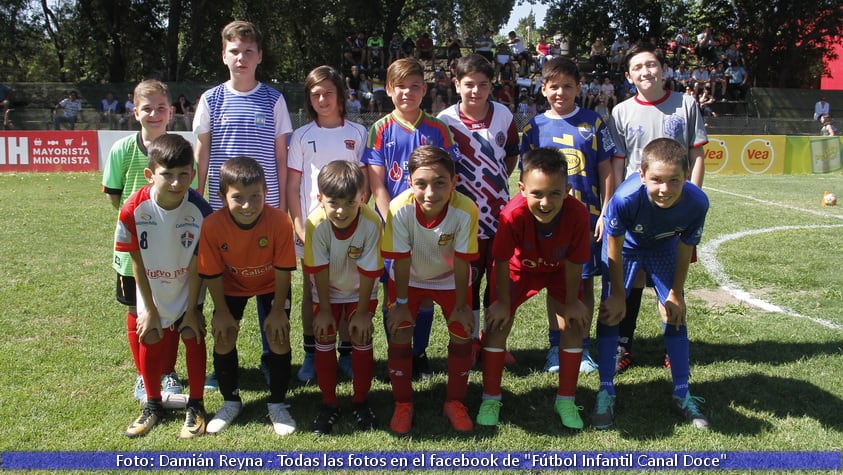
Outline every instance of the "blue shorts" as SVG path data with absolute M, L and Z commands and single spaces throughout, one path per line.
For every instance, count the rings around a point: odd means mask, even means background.
M 677 250 L 675 246 L 654 251 L 636 251 L 632 252 L 625 250 L 622 253 L 624 272 L 624 283 L 626 296 L 633 287 L 635 277 L 639 271 L 644 271 L 647 275 L 647 285 L 654 287 L 659 302 L 663 305 L 672 287 L 676 268 L 676 262 Z M 604 300 L 609 293 L 609 279 L 602 279 L 602 297 Z

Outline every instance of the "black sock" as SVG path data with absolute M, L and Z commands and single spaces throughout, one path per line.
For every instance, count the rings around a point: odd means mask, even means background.
M 227 354 L 222 355 L 214 352 L 213 357 L 213 363 L 219 385 L 219 390 L 225 401 L 241 401 L 238 388 L 239 374 L 239 362 L 237 349 L 236 348 Z
M 288 388 L 291 370 L 291 352 L 281 355 L 270 352 L 261 356 L 263 364 L 269 369 L 269 386 L 270 391 L 268 403 L 280 403 L 284 402 Z
M 631 352 L 634 333 L 636 328 L 638 315 L 640 310 L 641 301 L 643 292 L 643 288 L 633 288 L 627 297 L 626 302 L 626 315 L 619 325 L 619 345 L 623 346 L 628 352 Z

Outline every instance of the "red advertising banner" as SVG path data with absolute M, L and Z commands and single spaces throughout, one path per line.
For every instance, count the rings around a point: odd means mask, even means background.
M 0 131 L 0 172 L 50 172 L 73 171 L 97 171 L 99 158 L 97 131 Z

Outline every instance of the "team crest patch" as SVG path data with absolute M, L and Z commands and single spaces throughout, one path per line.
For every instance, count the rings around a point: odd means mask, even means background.
M 269 242 L 269 239 L 266 237 L 260 237 L 258 240 L 258 245 L 260 248 L 264 248 L 268 246 Z
M 354 150 L 356 142 L 354 140 L 348 139 L 344 141 L 345 147 L 348 150 Z
M 347 254 L 348 258 L 355 260 L 359 259 L 362 255 L 363 251 L 363 247 L 361 246 L 362 247 L 349 246 Z
M 495 141 L 496 143 L 499 147 L 503 147 L 505 145 L 506 137 L 506 136 L 503 132 L 499 131 L 496 135 L 495 137 Z
M 262 113 L 255 113 L 254 118 L 254 125 L 257 127 L 262 127 L 266 125 L 266 114 L 261 112 Z
M 389 171 L 389 177 L 392 181 L 397 182 L 401 181 L 403 175 L 403 171 L 398 162 L 393 162 L 392 166 Z
M 685 130 L 685 120 L 677 115 L 674 114 L 667 117 L 664 122 L 664 132 L 665 136 L 679 140 L 683 137 Z
M 443 246 L 449 245 L 454 239 L 454 234 L 443 234 L 439 237 L 438 244 L 438 245 Z
M 593 128 L 590 124 L 586 123 L 582 123 L 577 126 L 578 132 L 582 139 L 587 140 L 592 140 L 594 133 Z
M 180 237 L 180 241 L 183 247 L 189 249 L 195 241 L 195 234 L 189 231 L 185 231 Z

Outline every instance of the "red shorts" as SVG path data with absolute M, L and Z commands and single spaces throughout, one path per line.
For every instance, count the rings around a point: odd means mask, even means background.
M 513 316 L 518 307 L 527 300 L 537 294 L 543 289 L 547 289 L 549 295 L 558 302 L 564 303 L 567 297 L 566 293 L 566 283 L 564 278 L 558 278 L 558 273 L 522 272 L 518 273 L 510 273 L 510 298 L 511 304 L 510 311 Z M 582 301 L 583 295 L 581 283 L 577 297 Z M 496 294 L 492 292 L 492 301 L 496 300 Z M 494 289 L 494 281 L 492 284 Z
M 424 299 L 428 298 L 440 305 L 443 314 L 448 325 L 449 332 L 460 338 L 466 339 L 470 337 L 460 323 L 448 321 L 456 305 L 455 297 L 456 293 L 454 289 L 427 289 L 412 287 L 408 287 L 408 309 L 414 321 L 418 313 L 421 303 Z M 388 284 L 388 301 L 394 304 L 396 297 L 396 292 L 394 280 L 390 280 Z M 471 292 L 469 288 L 466 295 L 467 300 L 466 304 L 471 307 Z M 409 323 L 400 325 L 402 329 L 411 326 Z
M 341 320 L 349 321 L 356 313 L 358 306 L 358 302 L 351 302 L 347 303 L 330 304 L 335 325 L 339 325 Z M 377 309 L 378 301 L 375 299 L 369 300 L 368 313 L 373 314 Z M 313 312 L 314 316 L 318 314 L 320 307 L 320 303 L 313 303 Z M 336 332 L 334 328 L 327 336 L 330 337 L 334 336 Z

